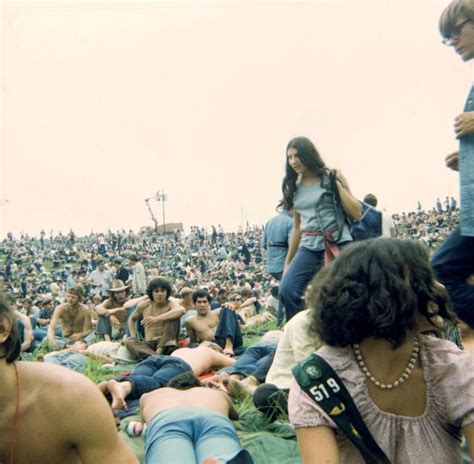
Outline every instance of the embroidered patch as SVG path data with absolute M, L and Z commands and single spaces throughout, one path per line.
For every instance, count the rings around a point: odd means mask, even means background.
M 318 367 L 311 364 L 307 366 L 306 365 L 304 370 L 307 376 L 311 379 L 316 380 L 314 379 L 319 379 L 322 375 L 322 371 Z

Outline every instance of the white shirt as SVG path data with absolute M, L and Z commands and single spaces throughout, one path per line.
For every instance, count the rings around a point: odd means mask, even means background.
M 310 310 L 308 309 L 298 313 L 285 325 L 283 333 L 278 344 L 274 359 L 266 378 L 266 383 L 271 383 L 282 389 L 289 389 L 293 378 L 292 373 L 292 369 L 320 347 L 321 343 L 316 336 L 311 332 L 309 328 L 311 321 Z

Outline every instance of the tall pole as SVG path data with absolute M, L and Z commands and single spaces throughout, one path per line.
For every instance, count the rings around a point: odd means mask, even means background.
M 162 200 L 162 207 L 163 225 L 163 234 L 167 233 L 166 232 L 166 228 L 165 213 L 165 202 L 166 198 L 164 190 L 162 190 L 161 198 Z

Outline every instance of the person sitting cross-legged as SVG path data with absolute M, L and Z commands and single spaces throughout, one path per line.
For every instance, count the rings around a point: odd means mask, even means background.
M 224 353 L 233 357 L 235 348 L 242 346 L 243 342 L 239 322 L 239 318 L 235 311 L 238 305 L 237 296 L 231 298 L 230 302 L 226 303 L 220 308 L 214 310 L 210 310 L 211 296 L 206 290 L 198 290 L 193 293 L 193 301 L 197 311 L 197 315 L 186 320 L 186 328 L 190 338 L 191 343 L 206 341 L 214 341 L 224 349 Z
M 130 316 L 128 320 L 128 326 L 131 337 L 127 338 L 124 343 L 127 348 L 134 357 L 138 359 L 143 359 L 149 356 L 160 354 L 165 354 L 170 350 L 178 345 L 180 326 L 180 318 L 184 314 L 185 310 L 178 304 L 174 300 L 170 300 L 171 290 L 171 285 L 168 280 L 161 278 L 154 278 L 148 283 L 147 290 L 148 299 L 139 303 L 137 307 Z M 137 340 L 137 329 L 136 324 L 140 319 L 145 331 L 145 341 Z

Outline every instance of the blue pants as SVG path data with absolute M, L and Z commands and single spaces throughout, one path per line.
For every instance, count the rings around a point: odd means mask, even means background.
M 132 390 L 128 398 L 130 399 L 139 398 L 144 394 L 159 388 L 165 387 L 170 380 L 181 373 L 192 371 L 191 366 L 183 360 L 177 357 L 161 355 L 155 355 L 147 358 L 136 367 L 130 376 L 122 376 L 114 377 L 115 381 L 122 382 L 129 381 L 132 385 Z
M 25 328 L 23 322 L 19 320 L 16 321 L 17 328 L 20 338 L 21 343 L 25 342 L 24 341 L 24 336 Z M 27 351 L 28 353 L 32 353 L 39 345 L 33 337 L 30 347 Z
M 88 362 L 88 358 L 84 355 L 80 353 L 76 352 L 61 352 L 54 355 L 45 355 L 45 362 L 50 363 L 57 364 L 70 369 L 74 370 L 78 372 L 83 372 L 87 368 Z
M 215 336 L 215 340 L 217 344 L 224 348 L 226 340 L 229 336 L 232 339 L 234 348 L 242 347 L 243 341 L 239 323 L 237 318 L 237 314 L 233 311 L 229 309 L 223 307 L 220 313 L 219 322 L 216 329 Z
M 236 362 L 233 366 L 221 369 L 220 372 L 226 372 L 230 374 L 238 373 L 246 376 L 253 375 L 260 381 L 264 381 L 267 373 L 272 363 L 278 342 L 276 341 L 271 341 L 269 342 L 260 342 L 249 347 L 245 350 L 243 354 L 239 356 Z
M 298 249 L 282 279 L 279 289 L 279 298 L 282 302 L 285 308 L 287 322 L 304 307 L 303 299 L 305 288 L 315 274 L 323 267 L 324 261 L 324 251 L 313 251 L 301 246 Z
M 279 327 L 283 324 L 283 320 L 284 312 L 283 304 L 280 298 L 279 297 L 279 301 L 277 311 L 277 322 Z M 283 274 L 283 272 L 273 272 L 269 274 L 274 277 L 274 278 L 280 282 L 282 278 Z
M 461 320 L 468 324 L 472 328 L 474 328 L 474 287 L 466 282 L 467 278 L 474 273 L 474 237 L 462 236 L 459 227 L 453 231 L 436 251 L 433 256 L 431 262 L 438 279 L 447 289 L 455 311 Z
M 204 459 L 210 457 L 217 457 L 222 463 L 243 464 L 253 464 L 253 460 L 248 452 L 241 448 L 240 442 L 232 422 L 222 414 L 216 411 L 198 408 L 172 408 L 159 413 L 149 423 L 145 433 L 145 464 L 201 464 Z

